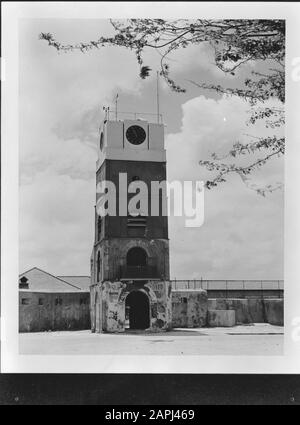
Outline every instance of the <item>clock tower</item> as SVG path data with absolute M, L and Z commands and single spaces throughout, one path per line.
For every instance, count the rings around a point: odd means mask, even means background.
M 91 314 L 92 332 L 121 332 L 132 329 L 156 331 L 168 330 L 171 326 L 171 284 L 169 280 L 169 250 L 167 204 L 167 197 L 164 184 L 166 180 L 166 152 L 164 148 L 164 124 L 136 119 L 110 120 L 107 114 L 100 129 L 96 173 L 95 235 L 91 259 Z M 112 201 L 113 207 L 105 214 L 100 214 L 98 206 L 104 194 L 97 188 L 105 182 L 110 182 L 108 188 L 115 188 L 110 195 L 116 198 Z

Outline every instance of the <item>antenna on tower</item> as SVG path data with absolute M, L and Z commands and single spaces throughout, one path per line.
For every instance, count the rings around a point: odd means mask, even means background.
M 159 125 L 160 122 L 160 117 L 159 100 L 159 71 L 157 71 L 157 121 Z
M 105 123 L 107 121 L 109 121 L 109 116 L 110 108 L 106 106 L 103 106 L 103 110 L 105 111 L 105 115 L 104 119 Z
M 108 120 L 107 119 L 107 107 L 106 106 L 102 106 L 104 107 L 102 108 L 104 112 L 104 121 Z

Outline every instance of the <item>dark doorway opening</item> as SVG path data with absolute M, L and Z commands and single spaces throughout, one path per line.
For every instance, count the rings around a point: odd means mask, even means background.
M 129 250 L 127 254 L 127 266 L 146 266 L 147 264 L 147 254 L 144 249 L 143 249 L 139 247 L 134 247 Z
M 150 309 L 149 300 L 148 296 L 144 293 L 140 291 L 132 291 L 126 298 L 125 306 L 127 319 L 129 319 L 129 329 L 137 329 L 142 330 L 146 329 L 150 327 Z

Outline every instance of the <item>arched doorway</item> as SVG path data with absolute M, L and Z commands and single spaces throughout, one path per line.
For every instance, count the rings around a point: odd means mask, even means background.
M 138 329 L 142 330 L 146 329 L 150 327 L 150 305 L 148 296 L 144 292 L 140 291 L 132 291 L 126 298 L 125 307 L 126 311 L 126 315 L 129 320 L 129 329 Z
M 128 251 L 126 259 L 127 265 L 128 266 L 134 267 L 141 266 L 146 266 L 147 264 L 147 254 L 145 250 L 139 247 L 133 247 Z

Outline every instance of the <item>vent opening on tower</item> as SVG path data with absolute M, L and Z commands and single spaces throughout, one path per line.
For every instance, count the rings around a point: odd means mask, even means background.
M 127 226 L 130 227 L 145 227 L 147 223 L 147 219 L 145 216 L 139 215 L 135 216 L 129 215 L 127 219 Z

